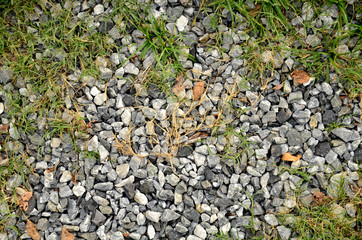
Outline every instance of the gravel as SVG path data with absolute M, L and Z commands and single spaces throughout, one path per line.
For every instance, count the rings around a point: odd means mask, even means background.
M 8 180 L 8 186 L 29 186 L 33 192 L 32 205 L 26 216 L 36 224 L 44 239 L 60 239 L 61 227 L 66 225 L 77 238 L 88 239 L 210 239 L 219 231 L 237 233 L 246 240 L 252 238 L 250 229 L 245 226 L 252 226 L 257 234 L 263 234 L 264 226 L 272 227 L 282 239 L 298 238 L 289 225 L 278 218 L 280 212 L 293 209 L 299 200 L 306 207 L 313 202 L 313 191 L 317 189 L 331 196 L 336 196 L 335 185 L 342 177 L 346 177 L 345 191 L 352 195 L 351 184 L 362 184 L 358 171 L 362 158 L 360 106 L 357 100 L 344 95 L 342 85 L 336 82 L 312 81 L 308 84 L 294 85 L 289 73 L 301 65 L 289 52 L 265 51 L 258 53 L 264 63 L 272 63 L 275 70 L 264 87 L 254 81 L 242 81 L 250 76 L 246 69 L 247 64 L 241 44 L 245 42 L 252 44 L 258 37 L 257 33 L 245 32 L 243 25 L 230 30 L 231 14 L 225 10 L 222 15 L 198 13 L 199 1 L 154 0 L 149 14 L 164 16 L 167 28 L 184 36 L 183 44 L 198 62 L 180 58 L 186 75 L 193 80 L 185 78 L 180 96 L 184 97 L 183 102 L 173 98 L 156 84 L 150 83 L 145 88 L 141 82 L 155 76 L 145 75 L 147 67 L 155 68 L 155 55 L 149 52 L 141 59 L 138 51 L 144 40 L 143 33 L 131 27 L 122 32 L 118 29 L 124 23 L 112 15 L 113 3 L 105 1 L 77 1 L 74 14 L 84 15 L 99 33 L 118 46 L 110 56 L 96 58 L 100 78 L 84 77 L 75 72 L 68 78 L 81 80 L 84 84 L 66 105 L 69 112 L 78 102 L 80 116 L 93 125 L 82 136 L 76 131 L 77 140 L 73 142 L 69 134 L 49 137 L 44 135 L 44 126 L 27 137 L 8 119 L 5 96 L 0 92 L 0 113 L 2 121 L 9 126 L 9 137 L 13 142 L 22 143 L 22 149 L 30 154 L 29 163 L 37 170 L 24 181 L 19 176 Z M 289 22 L 300 32 L 303 21 L 310 20 L 325 24 L 336 19 L 339 11 L 337 6 L 325 9 L 326 14 L 316 17 L 310 3 L 300 5 L 302 14 Z M 221 52 L 205 47 L 206 42 L 214 44 L 216 30 L 213 20 L 220 17 L 219 30 L 223 39 Z M 192 100 L 194 83 L 201 81 L 208 83 L 198 106 Z M 303 40 L 312 48 L 324 41 L 323 37 L 306 29 Z M 2 66 L 0 70 L 0 83 L 11 85 L 13 80 L 12 69 Z M 356 207 L 348 203 L 345 207 L 336 207 L 336 214 L 345 213 L 352 217 L 356 216 Z M 1 239 L 27 239 L 26 233 L 17 234 L 9 230 Z M 300 160 L 292 163 L 280 159 L 286 153 L 303 156 Z M 28 89 L 24 86 L 10 86 L 26 97 Z M 308 174 L 308 181 L 299 174 L 281 170 L 290 168 Z M 300 184 L 307 190 L 297 197 L 293 193 Z M 224 102 L 234 90 L 238 92 L 230 105 Z M 22 216 L 15 221 L 25 230 L 26 218 Z M 213 134 L 209 126 L 222 122 L 229 122 L 217 128 Z M 340 121 L 344 124 L 333 129 L 327 128 Z M 41 125 L 41 117 L 28 115 Z M 353 50 L 348 46 L 340 46 L 339 51 Z M 251 142 L 244 151 L 244 138 Z M 284 83 L 284 88 L 276 90 L 275 86 Z M 222 106 L 225 115 L 218 115 Z M 176 80 L 171 77 L 167 80 L 172 83 Z M 33 26 L 40 24 L 37 18 Z

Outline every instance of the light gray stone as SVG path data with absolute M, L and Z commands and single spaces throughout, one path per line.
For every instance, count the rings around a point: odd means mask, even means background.
M 129 164 L 120 164 L 122 165 L 118 165 L 116 168 L 116 171 L 118 175 L 121 179 L 125 178 L 128 174 L 130 166 L 129 168 Z
M 291 234 L 291 230 L 288 228 L 284 226 L 279 226 L 278 225 L 277 230 L 282 240 L 288 240 L 290 238 Z
M 101 93 L 103 94 L 98 94 L 94 99 L 94 103 L 99 106 L 103 104 L 107 99 L 107 97 L 106 93 Z
M 202 239 L 206 239 L 207 235 L 207 233 L 205 229 L 199 224 L 197 225 L 196 226 L 194 230 L 194 234 L 198 237 Z
M 113 71 L 111 69 L 104 67 L 100 66 L 99 69 L 101 78 L 104 80 L 107 80 L 111 78 L 113 74 Z
M 78 184 L 74 186 L 72 190 L 74 195 L 78 197 L 80 197 L 84 194 L 86 190 L 85 187 L 84 187 L 79 184 Z
M 138 203 L 142 205 L 147 205 L 148 201 L 147 197 L 137 189 L 136 188 L 135 193 L 134 200 Z
M 147 219 L 148 219 L 153 222 L 158 223 L 160 218 L 162 214 L 161 212 L 151 211 L 152 210 L 147 210 L 145 215 Z
M 97 151 L 98 149 L 99 142 L 98 141 L 98 136 L 93 136 L 89 141 L 87 145 L 88 152 L 89 151 Z
M 104 13 L 104 6 L 102 4 L 98 4 L 94 7 L 93 12 L 94 10 L 94 15 L 99 15 L 103 13 Z
M 350 130 L 346 128 L 342 127 L 331 130 L 333 131 L 332 132 L 332 133 L 343 140 L 344 142 L 348 142 L 358 140 L 360 139 L 360 136 L 357 131 L 353 130 Z
M 275 215 L 271 214 L 266 214 L 264 218 L 265 218 L 265 220 L 268 224 L 272 226 L 276 226 L 278 225 L 278 221 Z
M 188 18 L 182 15 L 177 19 L 176 24 L 176 26 L 178 30 L 178 31 L 183 32 L 185 30 L 189 20 Z
M 124 72 L 127 73 L 135 75 L 138 75 L 139 73 L 139 69 L 135 66 L 136 65 L 132 63 L 128 63 L 128 64 L 124 66 Z

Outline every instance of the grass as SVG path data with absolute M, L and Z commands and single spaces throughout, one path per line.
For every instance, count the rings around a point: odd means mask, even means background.
M 337 184 L 337 193 L 335 198 L 330 197 L 318 192 L 314 193 L 314 201 L 307 208 L 300 203 L 289 213 L 280 215 L 280 219 L 282 223 L 289 225 L 300 239 L 308 239 L 312 238 L 317 239 L 360 239 L 362 234 L 361 228 L 362 226 L 362 198 L 361 189 L 356 187 L 353 196 L 348 195 L 345 189 L 345 181 L 343 176 Z M 344 209 L 347 204 L 355 209 L 354 216 L 349 215 Z M 293 221 L 288 221 L 288 218 L 293 219 Z

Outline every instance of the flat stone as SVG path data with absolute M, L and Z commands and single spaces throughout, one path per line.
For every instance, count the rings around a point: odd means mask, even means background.
M 283 155 L 283 149 L 281 145 L 272 145 L 271 148 L 271 155 L 274 157 L 279 157 Z
M 274 197 L 278 197 L 280 194 L 283 188 L 283 184 L 282 181 L 279 181 L 273 185 L 271 191 L 270 190 L 271 195 L 276 196 Z
M 360 137 L 357 131 L 353 130 L 350 130 L 346 128 L 342 127 L 331 130 L 333 131 L 332 132 L 332 133 L 343 140 L 344 142 L 348 142 L 353 141 L 360 139 Z
M 124 94 L 122 97 L 123 102 L 126 107 L 133 106 L 135 103 L 135 97 L 131 95 L 127 94 Z M 130 113 L 131 115 L 131 112 Z
M 347 214 L 353 218 L 355 217 L 357 211 L 356 210 L 356 209 L 354 205 L 350 203 L 349 203 L 345 205 L 345 207 Z
M 262 118 L 262 121 L 265 125 L 265 123 L 274 122 L 277 120 L 276 112 L 274 111 L 270 111 L 266 113 Z
M 103 183 L 98 183 L 94 185 L 94 189 L 102 191 L 106 191 L 113 190 L 113 183 L 111 182 L 101 182 Z
M 147 228 L 147 234 L 149 238 L 150 239 L 154 239 L 154 238 L 156 234 L 155 230 L 153 226 L 154 225 L 149 224 Z
M 167 209 L 162 213 L 161 220 L 163 222 L 168 222 L 173 221 L 179 218 L 180 218 L 181 215 L 169 209 Z
M 98 147 L 101 162 L 104 162 L 106 160 L 109 155 L 109 153 L 107 149 L 102 145 L 100 145 L 99 148 Z

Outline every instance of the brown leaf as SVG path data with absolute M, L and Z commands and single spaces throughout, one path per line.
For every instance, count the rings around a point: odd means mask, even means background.
M 310 76 L 304 71 L 297 69 L 295 70 L 291 73 L 291 75 L 293 78 L 295 83 L 300 84 L 302 84 L 308 82 L 310 80 Z
M 288 153 L 284 153 L 282 157 L 282 160 L 285 161 L 290 161 L 294 162 L 299 160 L 302 156 L 301 155 L 293 156 L 292 154 Z
M 27 232 L 30 237 L 34 240 L 41 240 L 40 235 L 37 229 L 36 225 L 29 220 L 27 220 L 26 229 Z
M 272 88 L 275 90 L 281 90 L 279 89 L 283 88 L 284 84 L 284 82 L 280 84 L 275 86 L 275 87 Z
M 31 198 L 33 194 L 32 192 L 26 192 L 20 196 L 21 198 L 19 202 L 19 206 L 23 211 L 27 211 L 28 209 L 28 205 L 29 201 Z
M 193 100 L 195 101 L 199 99 L 202 95 L 204 91 L 204 82 L 200 81 L 201 82 L 197 82 L 194 87 L 193 90 Z
M 0 125 L 0 133 L 3 132 L 8 132 L 9 125 L 7 124 L 2 124 L 4 125 Z
M 63 226 L 62 228 L 61 239 L 62 240 L 74 240 L 75 238 L 76 237 L 72 234 Z

